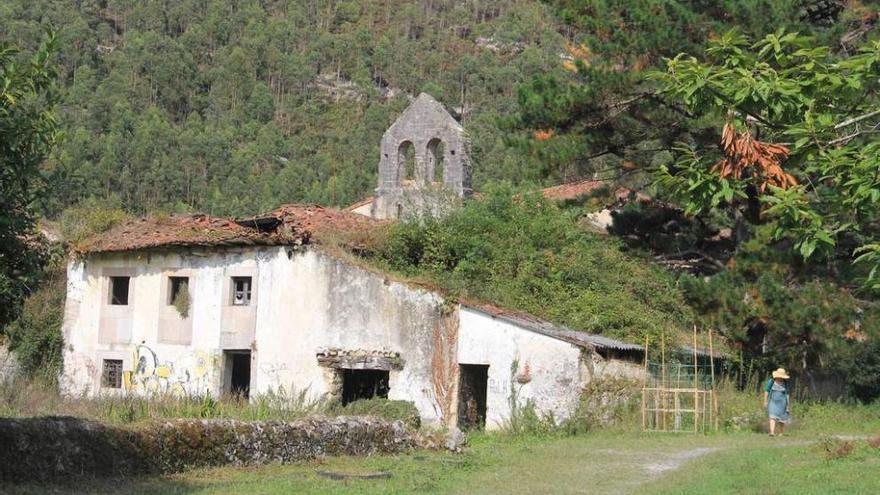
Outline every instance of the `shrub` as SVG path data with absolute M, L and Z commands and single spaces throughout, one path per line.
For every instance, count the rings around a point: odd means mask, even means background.
M 70 244 L 75 244 L 95 234 L 106 231 L 116 224 L 128 218 L 128 214 L 119 207 L 119 202 L 112 199 L 98 200 L 90 198 L 83 201 L 76 206 L 67 209 L 59 216 L 59 223 L 64 241 Z
M 480 199 L 472 201 L 442 219 L 424 218 L 391 226 L 383 242 L 372 250 L 373 259 L 405 275 L 427 279 L 451 293 L 478 300 L 493 301 L 501 306 L 524 311 L 579 330 L 641 340 L 645 333 L 659 335 L 665 330 L 674 335 L 689 317 L 688 310 L 672 276 L 650 263 L 623 252 L 618 241 L 589 232 L 578 225 L 577 212 L 563 211 L 540 195 L 523 193 L 502 185 L 488 188 Z
M 63 362 L 62 350 L 63 346 L 63 338 L 61 330 L 66 292 L 66 278 L 63 271 L 52 272 L 41 287 L 26 299 L 21 312 L 17 319 L 7 326 L 5 330 L 9 341 L 10 349 L 15 352 L 23 373 L 28 377 L 41 379 L 51 384 L 55 384 L 62 370 Z
M 817 442 L 816 447 L 820 452 L 822 452 L 826 460 L 833 460 L 844 459 L 850 456 L 853 452 L 855 448 L 854 442 L 850 441 L 842 440 L 832 437 L 823 437 Z
M 566 432 L 573 434 L 584 433 L 599 428 L 605 428 L 624 424 L 635 425 L 637 415 L 639 411 L 639 401 L 640 384 L 632 380 L 624 378 L 605 378 L 591 381 L 582 392 L 576 409 L 572 416 L 563 423 L 563 427 Z

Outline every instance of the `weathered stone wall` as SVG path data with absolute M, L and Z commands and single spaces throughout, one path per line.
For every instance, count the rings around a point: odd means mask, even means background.
M 316 418 L 292 422 L 271 421 L 249 422 L 230 420 L 179 420 L 152 424 L 137 428 L 115 428 L 91 421 L 68 417 L 0 419 L 0 482 L 66 480 L 75 478 L 176 472 L 195 467 L 228 465 L 249 466 L 273 463 L 288 463 L 336 455 L 364 455 L 401 452 L 412 447 L 415 441 L 400 420 L 391 422 L 372 417 Z
M 186 250 L 145 253 L 137 252 L 89 256 L 69 263 L 65 315 L 62 329 L 65 342 L 63 389 L 70 394 L 144 393 L 217 394 L 222 390 L 222 349 L 247 349 L 253 344 L 259 300 L 263 290 L 271 290 L 272 279 L 258 276 L 261 271 L 273 272 L 272 263 L 288 261 L 283 248 L 247 248 L 224 250 Z M 167 300 L 168 276 L 188 276 L 191 301 L 190 313 L 184 319 Z M 228 294 L 232 276 L 253 276 L 253 306 L 230 306 Z M 121 389 L 101 388 L 102 363 L 106 359 L 122 360 L 125 379 Z M 109 281 L 110 276 L 130 276 L 129 304 L 122 306 L 109 304 Z
M 407 217 L 426 211 L 435 214 L 442 214 L 449 199 L 471 195 L 471 183 L 468 140 L 463 127 L 432 96 L 422 93 L 413 102 L 387 130 L 382 138 L 378 185 L 371 212 L 374 218 L 397 218 L 402 215 Z M 407 177 L 405 152 L 410 146 L 414 155 L 413 177 Z M 442 165 L 443 171 L 437 170 Z
M 0 342 L 0 384 L 13 381 L 18 375 L 20 371 L 20 366 L 15 356 L 5 343 Z

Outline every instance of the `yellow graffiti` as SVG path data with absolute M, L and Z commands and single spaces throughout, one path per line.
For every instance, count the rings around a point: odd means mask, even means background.
M 134 347 L 132 357 L 133 369 L 124 371 L 123 376 L 123 382 L 127 390 L 135 392 L 148 393 L 166 393 L 178 396 L 186 395 L 188 390 L 192 393 L 204 393 L 210 385 L 211 376 L 219 361 L 217 356 L 203 351 L 195 351 L 173 362 L 167 360 L 160 362 L 156 352 L 146 345 L 141 344 Z
M 172 373 L 170 366 L 166 365 L 159 365 L 155 371 L 155 375 L 160 378 L 164 378 L 166 379 L 170 377 Z

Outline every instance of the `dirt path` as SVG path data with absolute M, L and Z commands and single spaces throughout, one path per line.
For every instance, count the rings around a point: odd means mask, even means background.
M 648 439 L 637 443 L 627 439 L 618 447 L 612 438 L 607 441 L 609 448 L 597 448 L 593 443 L 567 439 L 551 442 L 533 448 L 529 455 L 491 471 L 473 476 L 473 483 L 466 493 L 486 494 L 495 493 L 531 494 L 536 493 L 583 494 L 594 494 L 611 495 L 632 493 L 644 485 L 699 458 L 727 448 L 716 440 L 696 436 L 685 440 L 668 438 Z

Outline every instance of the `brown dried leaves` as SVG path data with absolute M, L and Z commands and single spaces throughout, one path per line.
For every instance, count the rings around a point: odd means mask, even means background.
M 785 189 L 797 185 L 797 180 L 782 169 L 781 163 L 789 157 L 789 149 L 784 145 L 762 142 L 754 139 L 749 131 L 739 132 L 728 122 L 724 127 L 721 142 L 721 147 L 725 156 L 711 168 L 713 172 L 718 172 L 722 178 L 731 178 L 739 180 L 745 176 L 750 177 L 756 181 L 759 192 L 763 193 L 768 185 Z

